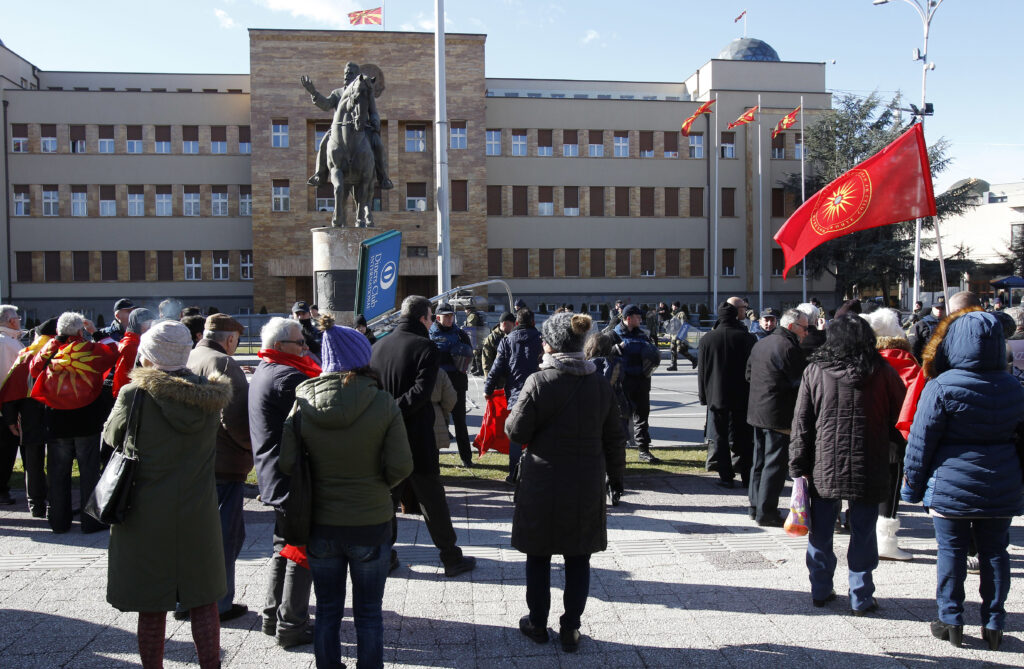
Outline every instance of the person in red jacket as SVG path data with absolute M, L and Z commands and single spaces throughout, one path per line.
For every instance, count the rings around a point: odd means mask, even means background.
M 112 393 L 115 399 L 118 395 L 121 388 L 130 382 L 129 374 L 136 365 L 140 338 L 149 328 L 155 319 L 155 315 L 149 310 L 145 308 L 137 308 L 132 311 L 127 319 L 127 329 L 118 344 L 119 357 L 114 369 L 112 384 Z

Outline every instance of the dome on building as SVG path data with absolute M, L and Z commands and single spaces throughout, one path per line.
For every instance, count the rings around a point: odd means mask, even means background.
M 971 177 L 959 180 L 950 186 L 949 190 L 951 191 L 959 189 L 965 186 L 970 186 L 969 191 L 979 196 L 991 189 L 990 183 L 984 180 Z
M 727 45 L 716 58 L 722 60 L 734 60 L 780 62 L 780 58 L 775 49 L 762 40 L 744 37 L 736 39 Z

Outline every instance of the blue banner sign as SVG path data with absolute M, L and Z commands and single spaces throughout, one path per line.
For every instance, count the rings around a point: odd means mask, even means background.
M 399 264 L 401 255 L 401 231 L 394 230 L 363 241 L 360 246 L 360 254 L 357 275 L 357 286 L 355 311 L 362 314 L 368 321 L 394 308 L 396 299 Z

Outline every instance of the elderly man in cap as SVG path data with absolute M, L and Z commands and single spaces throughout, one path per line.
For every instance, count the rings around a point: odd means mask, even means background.
M 121 298 L 115 303 L 113 312 L 114 316 L 112 321 L 108 327 L 97 330 L 93 335 L 95 340 L 99 341 L 108 337 L 118 343 L 127 330 L 129 313 L 136 307 L 131 300 L 127 298 Z
M 244 326 L 226 314 L 217 313 L 206 318 L 203 338 L 189 354 L 187 366 L 194 374 L 210 377 L 224 375 L 230 380 L 233 391 L 232 400 L 221 412 L 221 422 L 217 435 L 215 473 L 228 589 L 226 594 L 218 603 L 218 611 L 222 622 L 239 617 L 249 611 L 245 605 L 233 603 L 235 588 L 235 562 L 241 550 L 245 537 L 243 517 L 243 491 L 246 478 L 253 465 L 253 459 L 249 426 L 248 399 L 248 385 L 244 371 L 232 356 L 237 349 Z M 188 611 L 175 611 L 175 617 L 181 619 L 187 617 Z
M 454 355 L 462 345 L 468 348 L 471 357 L 472 348 L 470 338 L 455 322 L 454 312 L 450 304 L 440 304 L 437 309 L 436 320 L 429 329 L 429 336 L 440 352 L 440 369 L 447 374 L 457 393 L 457 399 L 455 407 L 451 413 L 460 459 L 465 467 L 472 467 L 472 448 L 468 434 L 465 405 L 468 388 L 468 375 L 458 368 Z
M 318 328 L 316 323 L 313 319 L 310 307 L 306 301 L 296 301 L 292 307 L 292 317 L 300 322 L 302 329 L 302 333 L 311 354 L 315 356 L 316 359 L 319 363 L 321 352 L 322 334 Z
M 776 329 L 779 319 L 779 312 L 773 307 L 767 307 L 762 310 L 759 319 L 752 324 L 750 330 L 759 340 L 763 339 Z

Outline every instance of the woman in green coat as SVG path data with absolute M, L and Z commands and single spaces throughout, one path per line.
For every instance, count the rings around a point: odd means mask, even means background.
M 121 611 L 139 611 L 138 642 L 143 667 L 162 667 L 166 612 L 174 609 L 177 602 L 190 611 L 192 633 L 202 668 L 219 666 L 219 625 L 217 602 L 227 591 L 214 473 L 215 444 L 221 409 L 229 403 L 232 390 L 227 378 L 195 376 L 185 368 L 192 342 L 188 328 L 175 321 L 161 321 L 141 336 L 139 349 L 142 366 L 131 373 L 132 382 L 121 390 L 104 430 L 105 442 L 118 445 L 126 436 L 129 410 L 137 393 L 144 391 L 134 443 L 138 456 L 130 509 L 124 522 L 113 526 L 109 543 L 107 601 Z

